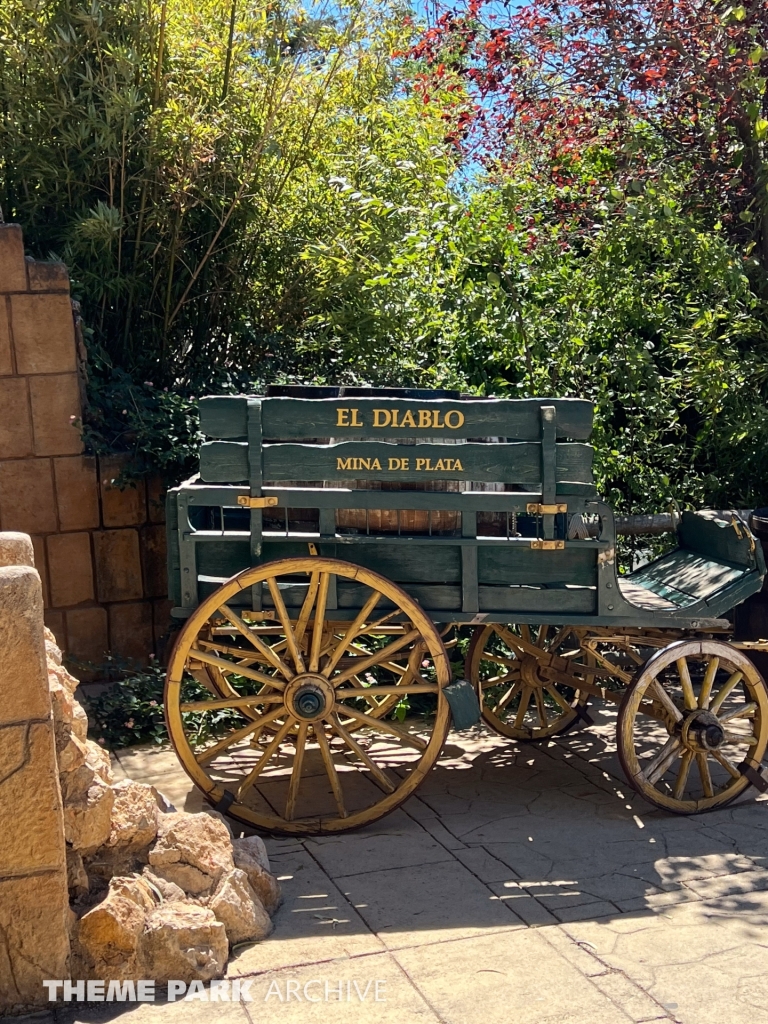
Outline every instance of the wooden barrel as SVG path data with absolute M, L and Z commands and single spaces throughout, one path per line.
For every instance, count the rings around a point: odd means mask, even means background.
M 398 510 L 388 509 L 339 509 L 336 513 L 336 525 L 339 530 L 367 533 L 441 534 L 457 532 L 461 526 L 460 512 L 454 511 Z M 454 390 L 433 390 L 410 388 L 384 388 L 275 385 L 266 389 L 266 397 L 316 398 L 351 398 L 368 397 L 423 400 L 439 398 L 461 400 L 461 392 Z M 270 481 L 272 485 L 303 487 L 337 486 L 351 489 L 418 492 L 433 491 L 457 493 L 469 488 L 465 483 L 449 480 L 406 483 L 349 479 L 330 484 L 317 481 Z M 285 529 L 287 520 L 289 529 L 303 530 L 309 526 L 307 510 L 277 510 L 264 512 L 265 529 Z M 398 439 L 400 444 L 428 443 L 433 440 L 429 438 Z M 314 441 L 319 444 L 333 443 L 334 438 L 318 438 Z M 444 438 L 434 439 L 435 443 L 446 443 Z M 464 443 L 458 439 L 452 443 Z

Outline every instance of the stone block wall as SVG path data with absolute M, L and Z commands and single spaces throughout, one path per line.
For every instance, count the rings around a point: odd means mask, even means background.
M 47 995 L 41 981 L 68 977 L 69 943 L 69 906 L 62 807 L 44 641 L 41 579 L 32 564 L 32 548 L 28 537 L 7 534 L 0 538 L 0 771 L 0 818 L 5 824 L 4 839 L 0 847 L 0 1013 L 44 1003 Z
M 114 485 L 122 467 L 119 459 L 85 457 L 77 424 L 82 416 L 82 388 L 85 355 L 70 297 L 68 273 L 62 264 L 36 262 L 24 257 L 22 231 L 18 225 L 0 225 L 0 531 L 22 531 L 33 536 L 36 566 L 41 576 L 46 621 L 71 660 L 100 664 L 108 651 L 121 658 L 143 660 L 158 648 L 168 627 L 170 606 L 166 599 L 164 513 L 161 487 L 156 480 L 121 490 Z

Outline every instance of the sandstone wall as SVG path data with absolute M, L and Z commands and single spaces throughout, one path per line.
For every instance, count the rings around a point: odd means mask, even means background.
M 111 484 L 120 475 L 120 459 L 84 457 L 77 423 L 82 413 L 82 376 L 84 353 L 70 299 L 68 273 L 62 264 L 33 261 L 24 257 L 22 231 L 18 225 L 0 225 L 0 531 L 22 531 L 32 535 L 37 569 L 41 577 L 46 622 L 69 657 L 98 664 L 108 651 L 123 658 L 146 659 L 167 629 L 170 604 L 166 601 L 164 516 L 161 490 L 157 481 L 120 491 Z
M 4 536 L 0 551 L 0 754 L 0 819 L 4 824 L 4 838 L 0 846 L 0 1012 L 45 1003 L 46 995 L 42 980 L 68 978 L 69 942 L 69 907 L 62 809 L 44 642 L 42 590 L 39 574 L 31 567 L 32 553 L 28 538 Z

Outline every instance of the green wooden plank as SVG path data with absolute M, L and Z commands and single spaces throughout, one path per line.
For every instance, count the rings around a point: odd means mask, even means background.
M 705 600 L 738 580 L 748 571 L 744 567 L 725 564 L 682 549 L 673 552 L 629 575 L 629 579 L 678 604 L 683 602 L 676 595 L 682 594 L 698 600 Z
M 449 479 L 506 482 L 521 486 L 541 481 L 540 443 L 484 444 L 469 443 L 459 446 L 428 444 L 405 446 L 370 442 L 347 442 L 328 446 L 285 444 L 269 445 L 264 448 L 264 477 L 269 480 L 292 479 L 317 479 L 328 480 L 353 478 L 399 482 Z M 591 484 L 593 451 L 590 445 L 562 443 L 557 445 L 557 476 L 559 480 Z
M 200 476 L 203 481 L 209 483 L 234 483 L 247 482 L 249 469 L 247 442 L 223 441 L 204 442 L 200 450 Z
M 746 528 L 737 520 L 742 535 L 741 539 L 729 521 L 720 518 L 717 512 L 691 512 L 685 511 L 678 531 L 681 546 L 711 558 L 748 565 L 752 563 L 750 539 L 745 533 Z
M 277 440 L 318 437 L 445 437 L 457 438 L 499 436 L 517 440 L 538 440 L 540 436 L 540 409 L 543 403 L 556 407 L 558 437 L 582 441 L 588 440 L 592 429 L 593 411 L 591 403 L 580 399 L 464 400 L 438 399 L 414 400 L 378 398 L 317 399 L 268 398 L 262 400 L 264 436 Z M 211 438 L 234 439 L 246 437 L 246 396 L 211 396 L 200 400 L 201 431 Z
M 540 443 L 442 445 L 428 444 L 401 446 L 378 442 L 346 442 L 334 445 L 273 444 L 263 448 L 263 477 L 268 481 L 304 479 L 321 480 L 365 479 L 399 482 L 449 479 L 504 482 L 533 488 L 541 480 Z M 210 483 L 246 481 L 248 477 L 248 448 L 243 442 L 214 441 L 202 444 L 200 454 L 200 473 L 203 480 Z M 593 451 L 590 445 L 563 443 L 557 445 L 557 479 L 568 483 L 591 484 Z
M 478 575 L 481 584 L 510 584 L 525 585 L 566 584 L 578 586 L 597 586 L 597 553 L 595 549 L 580 550 L 576 548 L 568 548 L 558 551 L 535 550 L 521 545 L 512 548 L 495 545 L 491 548 L 480 546 L 478 550 Z
M 538 612 L 553 614 L 595 613 L 597 600 L 596 590 L 589 588 L 559 589 L 540 589 L 530 586 L 480 586 L 479 591 L 480 611 L 497 611 L 519 612 L 527 614 Z

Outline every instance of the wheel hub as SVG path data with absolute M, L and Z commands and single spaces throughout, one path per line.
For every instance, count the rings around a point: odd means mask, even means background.
M 524 683 L 533 689 L 540 688 L 549 684 L 549 679 L 541 673 L 542 665 L 542 660 L 531 655 L 526 654 L 522 659 L 521 664 L 521 677 Z
M 335 699 L 333 688 L 323 676 L 308 673 L 294 677 L 285 689 L 285 704 L 289 711 L 300 720 L 308 722 L 318 721 L 323 718 L 332 710 Z
M 719 749 L 725 741 L 725 732 L 717 717 L 709 711 L 699 710 L 690 715 L 684 722 L 682 726 L 682 738 L 685 745 L 696 752 L 705 752 Z

